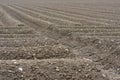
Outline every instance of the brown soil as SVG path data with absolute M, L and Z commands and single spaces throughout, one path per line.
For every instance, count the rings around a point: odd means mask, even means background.
M 15 79 L 20 80 L 108 80 L 104 78 L 100 72 L 93 63 L 84 59 L 49 59 L 51 60 L 48 59 L 44 60 L 33 60 L 25 61 L 27 60 L 22 60 L 16 61 L 18 60 L 6 61 L 0 61 L 0 72 L 1 70 L 0 75 L 0 80 L 8 80 L 6 79 L 13 80 L 17 80 Z
M 0 0 L 0 3 L 5 3 L 0 5 L 0 80 L 120 80 L 120 21 L 120 1 L 118 0 L 90 0 L 39 0 L 9 0 L 11 1 L 4 0 Z

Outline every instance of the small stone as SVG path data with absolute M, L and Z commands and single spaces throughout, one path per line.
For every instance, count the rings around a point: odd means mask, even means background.
M 12 70 L 8 70 L 8 72 L 14 72 Z
M 69 49 L 64 49 L 68 52 L 69 52 Z
M 81 72 L 81 69 L 77 70 L 80 72 Z
M 13 63 L 16 64 L 17 64 L 17 61 L 16 60 L 12 60 Z
M 18 68 L 19 71 L 23 71 L 23 68 Z
M 118 70 L 119 72 L 120 68 L 117 68 L 117 72 Z
M 22 74 L 21 77 L 24 77 Z
M 104 77 L 106 77 L 106 75 L 104 74 L 101 75 Z
M 60 71 L 58 67 L 56 67 L 56 71 Z
M 111 41 L 114 42 L 113 38 Z

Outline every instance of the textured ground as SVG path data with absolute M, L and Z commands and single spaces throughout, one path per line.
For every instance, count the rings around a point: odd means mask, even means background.
M 78 0 L 36 0 L 32 1 L 28 0 L 3 0 L 5 1 L 0 0 L 1 4 L 0 5 L 0 80 L 120 80 L 120 8 L 119 10 L 120 5 L 120 1 L 118 0 Z

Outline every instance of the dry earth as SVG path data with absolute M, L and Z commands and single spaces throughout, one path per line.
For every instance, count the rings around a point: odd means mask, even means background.
M 118 0 L 60 0 L 4 0 L 0 0 L 0 80 L 120 80 L 120 7 L 120 1 Z

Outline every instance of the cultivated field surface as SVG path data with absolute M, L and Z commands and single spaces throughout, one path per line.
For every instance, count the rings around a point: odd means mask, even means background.
M 120 0 L 0 0 L 0 80 L 120 80 Z

